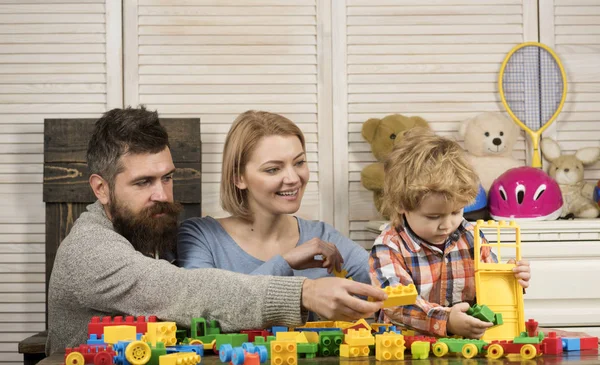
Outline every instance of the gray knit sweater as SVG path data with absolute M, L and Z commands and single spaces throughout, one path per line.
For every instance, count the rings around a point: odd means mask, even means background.
M 92 316 L 139 315 L 157 315 L 160 320 L 176 322 L 178 326 L 188 327 L 192 317 L 202 317 L 218 320 L 224 331 L 235 331 L 246 328 L 261 328 L 276 324 L 293 326 L 301 323 L 301 290 L 304 277 L 249 276 L 217 269 L 198 269 L 190 270 L 177 267 L 166 261 L 147 257 L 136 251 L 124 237 L 115 232 L 100 202 L 88 206 L 58 249 L 49 285 L 48 304 L 49 308 L 47 354 L 85 343 L 88 323 Z

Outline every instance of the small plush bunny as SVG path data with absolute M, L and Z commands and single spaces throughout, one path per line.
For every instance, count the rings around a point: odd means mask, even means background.
M 553 140 L 549 138 L 543 138 L 541 142 L 542 155 L 551 163 L 547 173 L 559 184 L 562 194 L 564 203 L 561 217 L 572 216 L 580 218 L 597 218 L 600 212 L 598 206 L 593 200 L 594 185 L 583 180 L 584 174 L 584 165 L 594 164 L 600 157 L 600 148 L 596 147 L 581 148 L 574 154 L 565 155 L 561 156 L 561 150 L 559 145 Z

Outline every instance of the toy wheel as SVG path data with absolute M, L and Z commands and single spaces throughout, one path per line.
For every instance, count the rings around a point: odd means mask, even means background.
M 150 360 L 151 354 L 151 350 L 148 344 L 144 342 L 140 341 L 133 341 L 126 347 L 125 352 L 125 356 L 128 362 L 133 365 L 145 365 Z
M 471 343 L 466 343 L 462 348 L 462 354 L 465 358 L 470 359 L 477 355 L 478 354 L 478 350 L 476 345 Z
M 448 347 L 446 343 L 440 342 L 436 342 L 433 346 L 432 350 L 434 355 L 438 357 L 441 357 L 447 354 L 448 352 Z
M 251 342 L 247 342 L 242 344 L 242 348 L 247 352 L 252 354 L 256 352 L 255 347 Z
M 266 347 L 261 345 L 257 345 L 259 346 L 256 346 L 256 351 L 259 355 L 259 360 L 261 364 L 266 362 L 268 358 L 268 352 Z
M 232 357 L 231 362 L 234 365 L 243 365 L 245 360 L 245 354 L 244 349 L 240 347 L 237 347 L 233 349 L 233 353 Z
M 101 351 L 95 355 L 93 360 L 94 364 L 95 365 L 109 365 L 113 364 L 113 358 L 110 353 L 109 353 L 105 351 Z
M 233 354 L 233 349 L 231 345 L 229 344 L 222 344 L 219 350 L 219 359 L 220 357 L 221 362 L 226 363 L 230 362 Z
M 504 350 L 502 346 L 498 344 L 493 344 L 488 347 L 487 352 L 487 357 L 491 358 L 492 359 L 497 359 L 501 358 L 504 354 Z
M 537 355 L 537 351 L 536 349 L 533 345 L 529 344 L 524 344 L 520 351 L 521 358 L 527 360 L 533 359 Z
M 195 339 L 188 342 L 190 343 L 188 344 L 193 345 L 204 345 L 202 341 L 197 339 Z
M 85 360 L 83 355 L 79 352 L 70 352 L 66 357 L 65 361 L 65 365 L 83 365 L 85 364 Z

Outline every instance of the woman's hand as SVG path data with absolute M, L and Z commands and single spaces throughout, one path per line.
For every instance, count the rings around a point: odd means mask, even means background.
M 323 241 L 318 238 L 314 238 L 300 245 L 282 255 L 285 261 L 289 264 L 292 269 L 301 270 L 311 268 L 327 268 L 328 273 L 331 273 L 334 269 L 341 272 L 343 259 L 340 253 L 335 245 L 331 243 Z M 315 259 L 316 255 L 321 255 L 323 259 Z

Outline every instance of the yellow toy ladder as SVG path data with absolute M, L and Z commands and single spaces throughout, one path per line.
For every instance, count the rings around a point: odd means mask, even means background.
M 521 260 L 521 251 L 520 228 L 513 220 L 509 223 L 502 221 L 488 221 L 478 220 L 474 228 L 474 259 L 476 294 L 477 304 L 488 306 L 493 312 L 502 314 L 503 324 L 487 330 L 482 339 L 487 341 L 494 340 L 511 340 L 520 335 L 525 329 L 523 290 L 514 275 L 512 269 L 517 265 L 513 264 L 502 263 L 502 248 L 514 250 L 516 261 Z M 489 246 L 497 255 L 498 263 L 481 263 L 481 247 Z M 515 231 L 515 243 L 500 243 L 500 229 L 511 229 Z M 481 228 L 491 228 L 496 230 L 496 242 L 491 244 L 490 236 L 486 236 L 487 244 L 482 243 L 480 235 Z

